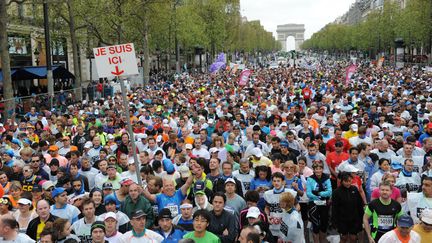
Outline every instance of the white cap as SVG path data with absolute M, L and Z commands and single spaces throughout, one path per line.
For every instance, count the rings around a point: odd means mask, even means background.
M 288 126 L 286 122 L 282 122 L 280 125 L 280 127 L 287 127 Z
M 25 198 L 20 198 L 17 203 L 20 204 L 27 205 L 31 205 L 32 203 L 29 199 Z
M 425 208 L 421 213 L 420 220 L 425 223 L 428 224 L 432 224 L 432 209 L 428 208 Z
M 215 147 L 211 147 L 213 148 L 210 148 L 209 153 L 212 153 L 219 152 L 219 149 Z
M 342 164 L 342 166 L 339 166 L 339 171 L 344 172 L 352 173 L 353 172 L 355 173 L 359 171 L 359 169 L 358 169 L 353 165 L 347 163 L 343 163 L 345 164 Z
M 185 149 L 193 149 L 193 148 L 192 144 L 186 144 L 185 147 Z
M 156 139 L 157 144 L 158 143 L 162 141 L 162 135 L 158 135 Z
M 236 184 L 235 180 L 232 178 L 227 178 L 225 182 L 225 184 L 226 184 L 230 182 Z
M 351 124 L 350 128 L 354 131 L 357 132 L 358 130 L 358 125 L 356 124 Z
M 107 212 L 105 215 L 104 220 L 107 220 L 108 218 L 112 218 L 116 220 L 117 222 L 117 218 L 115 213 L 113 212 Z
M 263 156 L 263 154 L 260 148 L 255 147 L 255 149 L 254 147 L 251 151 L 251 155 L 255 155 L 254 156 L 259 158 Z
M 114 139 L 114 136 L 112 134 L 108 134 L 107 137 L 109 139 Z
M 207 123 L 210 124 L 214 124 L 214 119 L 208 119 Z
M 128 164 L 130 165 L 135 163 L 135 162 L 133 157 L 129 157 L 128 160 Z
M 93 145 L 91 141 L 87 141 L 84 145 L 84 148 L 89 148 L 93 147 Z
M 45 181 L 42 185 L 42 189 L 44 190 L 48 190 L 50 187 L 54 187 L 54 186 L 53 182 L 49 181 Z
M 254 207 L 250 207 L 248 210 L 246 217 L 247 218 L 253 218 L 257 219 L 261 213 L 259 209 L 260 208 Z
M 341 109 L 341 106 L 340 105 L 336 105 L 335 108 L 336 109 Z

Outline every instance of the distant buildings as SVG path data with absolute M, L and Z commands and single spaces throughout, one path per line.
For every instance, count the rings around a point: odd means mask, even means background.
M 359 23 L 364 20 L 371 11 L 378 10 L 382 10 L 384 6 L 385 2 L 385 0 L 356 0 L 351 6 L 349 10 L 343 15 L 337 18 L 334 22 L 334 23 L 339 24 L 344 24 L 353 25 Z M 391 1 L 395 1 L 400 3 L 401 8 L 405 8 L 408 0 L 389 0 Z

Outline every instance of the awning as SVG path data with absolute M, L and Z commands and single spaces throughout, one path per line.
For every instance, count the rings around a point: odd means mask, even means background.
M 11 68 L 11 72 L 12 80 L 15 81 L 21 80 L 42 79 L 46 79 L 47 77 L 47 70 L 46 66 L 31 66 L 27 67 L 17 67 Z M 53 78 L 56 79 L 75 79 L 74 75 L 62 66 L 52 66 L 53 74 Z M 1 69 L 0 72 L 0 82 L 3 82 L 3 77 Z

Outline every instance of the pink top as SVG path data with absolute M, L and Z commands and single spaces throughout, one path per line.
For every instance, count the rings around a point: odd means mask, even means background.
M 391 199 L 396 200 L 401 197 L 401 194 L 399 189 L 395 187 L 393 187 L 391 197 Z M 375 188 L 372 193 L 371 196 L 372 201 L 374 199 L 375 199 L 379 198 L 380 195 L 379 188 Z
M 278 167 L 278 168 L 273 165 L 271 165 L 271 173 L 274 174 L 276 172 L 281 172 L 282 174 L 285 172 L 283 172 L 281 167 Z

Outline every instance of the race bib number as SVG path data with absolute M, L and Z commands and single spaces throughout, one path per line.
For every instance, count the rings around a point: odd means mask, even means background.
M 392 215 L 379 215 L 378 218 L 378 227 L 379 229 L 383 229 L 387 230 L 388 229 L 392 229 L 394 224 L 394 220 Z
M 318 206 L 322 206 L 326 205 L 326 201 L 324 200 L 316 200 L 315 199 L 314 204 Z
M 166 208 L 168 208 L 171 212 L 173 218 L 177 216 L 178 214 L 178 206 L 176 205 L 169 204 L 171 205 L 167 205 Z

